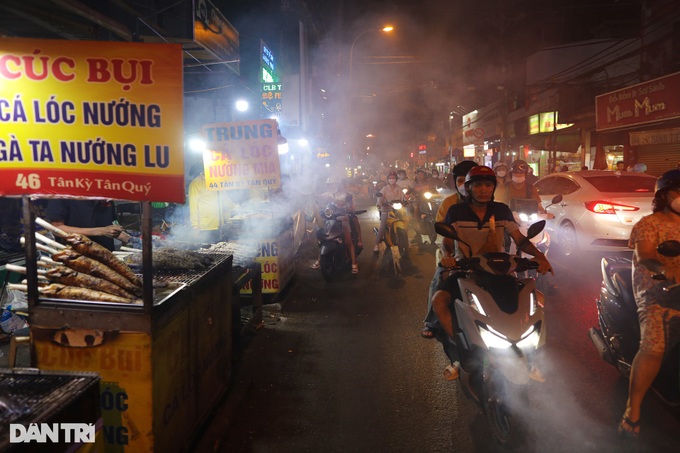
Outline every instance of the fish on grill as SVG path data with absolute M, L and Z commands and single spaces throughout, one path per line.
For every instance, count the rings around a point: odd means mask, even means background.
M 76 271 L 104 279 L 119 286 L 129 292 L 137 296 L 142 296 L 142 289 L 117 272 L 100 262 L 82 255 L 74 250 L 66 248 L 52 255 L 52 259 L 63 264 Z
M 71 234 L 63 239 L 75 250 L 86 257 L 94 259 L 104 264 L 132 282 L 134 285 L 142 287 L 142 279 L 134 273 L 126 264 L 115 256 L 111 251 L 83 235 L 77 234 Z
M 162 248 L 160 249 L 154 249 L 152 260 L 154 269 L 171 269 L 200 270 L 207 269 L 213 264 L 213 258 L 204 254 L 188 250 L 183 250 L 171 248 Z M 142 266 L 142 253 L 134 253 L 125 258 L 126 262 L 134 266 Z
M 58 283 L 69 286 L 87 288 L 115 295 L 133 300 L 137 298 L 134 295 L 117 285 L 107 280 L 83 273 L 77 271 L 65 266 L 58 266 L 47 270 L 43 273 L 51 282 Z
M 69 286 L 57 283 L 38 287 L 39 292 L 43 295 L 49 297 L 61 299 L 65 299 L 108 302 L 121 303 L 141 303 L 140 299 L 132 299 L 118 296 L 104 292 L 85 288 Z

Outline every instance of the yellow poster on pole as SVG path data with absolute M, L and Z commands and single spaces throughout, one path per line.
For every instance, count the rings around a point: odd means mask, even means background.
M 201 128 L 202 134 L 207 143 L 207 149 L 204 153 L 203 160 L 207 189 L 212 190 L 263 189 L 280 187 L 280 166 L 277 141 L 277 128 L 275 120 L 266 119 L 228 123 L 215 123 L 206 125 Z

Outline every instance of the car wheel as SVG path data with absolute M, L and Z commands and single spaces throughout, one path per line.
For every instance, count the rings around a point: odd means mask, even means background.
M 571 222 L 565 222 L 560 226 L 559 233 L 559 248 L 563 256 L 570 256 L 577 252 L 578 248 L 576 230 L 574 226 Z

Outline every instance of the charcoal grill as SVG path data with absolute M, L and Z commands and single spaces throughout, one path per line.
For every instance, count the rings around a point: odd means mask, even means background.
M 27 426 L 31 423 L 96 423 L 101 416 L 99 402 L 99 375 L 91 372 L 58 372 L 31 370 L 14 370 L 0 369 L 0 451 L 9 451 L 10 446 L 20 447 L 9 443 L 9 424 L 15 423 Z

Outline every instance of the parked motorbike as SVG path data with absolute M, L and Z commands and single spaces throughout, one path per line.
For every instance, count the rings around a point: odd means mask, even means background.
M 391 253 L 395 275 L 401 275 L 402 269 L 400 260 L 408 255 L 408 215 L 406 209 L 408 202 L 401 200 L 394 200 L 386 203 L 389 208 L 385 232 L 382 238 L 380 238 L 380 242 L 384 243 Z M 374 227 L 374 233 L 377 237 L 379 229 Z M 382 197 L 382 193 L 376 192 L 376 198 Z
M 457 280 L 463 297 L 454 301 L 457 320 L 454 339 L 460 358 L 460 381 L 465 394 L 481 406 L 495 439 L 502 445 L 514 448 L 524 443 L 526 419 L 521 415 L 528 411 L 528 384 L 531 378 L 540 380 L 538 371 L 532 366 L 535 356 L 546 340 L 543 294 L 537 290 L 533 278 L 517 278 L 516 273 L 538 268 L 538 262 L 503 252 L 491 252 L 458 260 L 452 271 L 465 272 L 466 276 Z M 434 227 L 439 235 L 462 242 L 453 226 L 437 222 Z M 537 236 L 545 226 L 544 220 L 532 225 L 528 230 L 528 239 Z
M 352 217 L 366 212 L 366 210 L 359 210 L 349 213 L 345 210 L 340 208 L 333 202 L 328 202 L 320 212 L 321 217 L 324 222 L 323 228 L 317 229 L 317 239 L 320 249 L 319 263 L 322 274 L 326 279 L 330 279 L 337 269 L 343 266 L 349 267 L 351 263 L 351 258 L 347 247 L 345 243 L 345 238 L 343 230 L 342 221 L 338 218 L 346 215 Z M 351 235 L 355 250 L 355 254 L 357 258 L 363 249 L 358 247 L 358 233 L 353 226 L 354 222 L 350 218 L 351 231 Z
M 418 243 L 422 242 L 421 236 L 427 236 L 431 244 L 435 243 L 437 236 L 434 226 L 436 216 L 441 200 L 437 191 L 425 191 L 421 193 L 417 192 L 409 192 L 414 208 L 417 206 L 413 213 L 413 221 L 411 224 L 416 233 L 416 237 L 415 241 Z
M 632 261 L 624 257 L 603 257 L 601 263 L 601 269 L 603 278 L 600 296 L 596 301 L 598 313 L 598 326 L 589 329 L 589 337 L 603 360 L 616 367 L 623 376 L 628 378 L 633 360 L 639 348 L 640 328 L 632 283 Z M 652 391 L 656 394 L 667 404 L 674 407 L 680 407 L 680 346 L 676 345 L 672 351 L 667 351 L 660 371 L 651 387 Z M 654 276 L 670 300 L 680 300 L 680 283 L 670 285 L 662 274 Z M 663 255 L 672 257 L 680 255 L 680 241 L 666 241 L 658 246 L 657 250 Z

